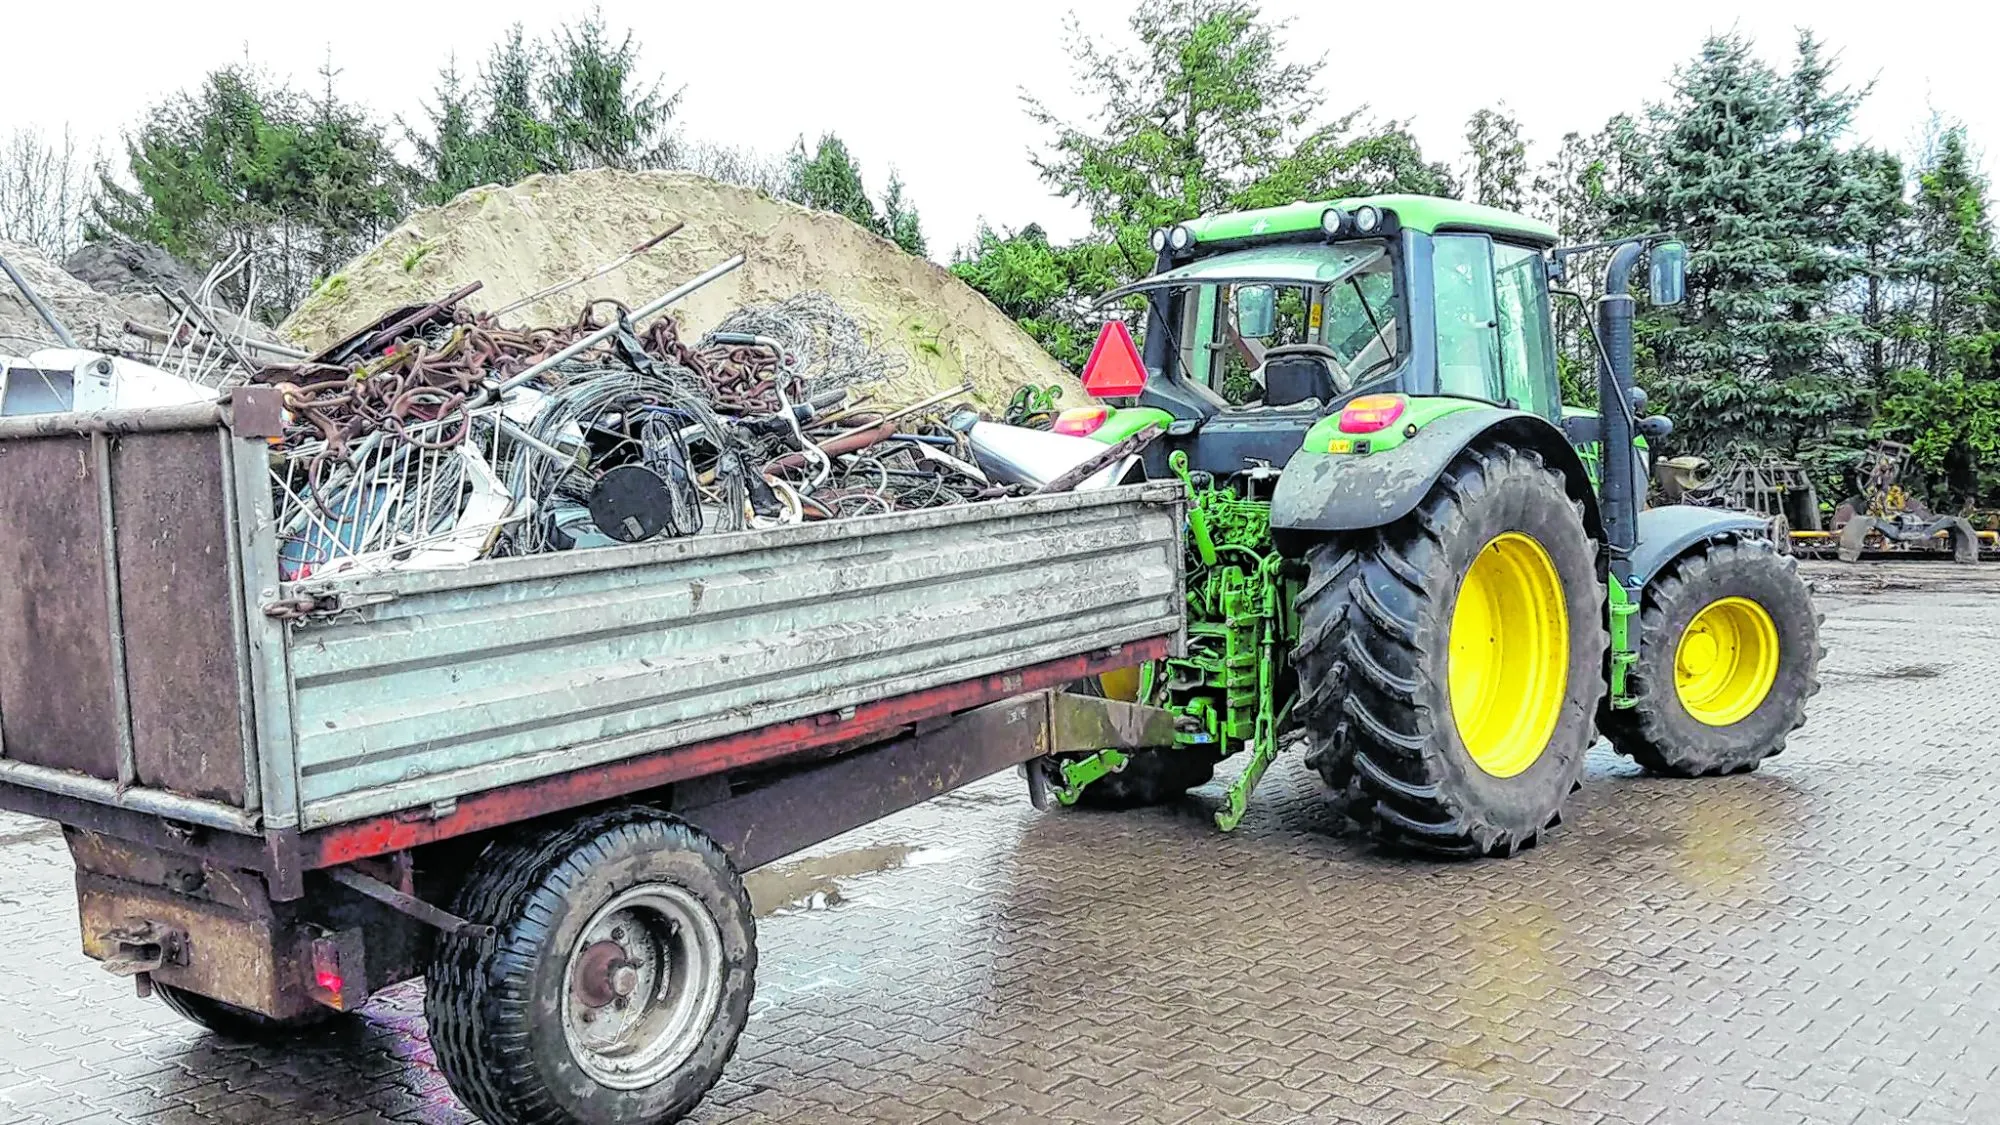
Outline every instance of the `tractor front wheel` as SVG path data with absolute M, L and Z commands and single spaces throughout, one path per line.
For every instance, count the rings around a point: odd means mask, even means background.
M 1593 722 L 1604 687 L 1603 586 L 1597 574 L 1595 550 L 1561 479 L 1535 452 L 1493 442 L 1460 453 L 1412 515 L 1359 539 L 1352 561 L 1339 549 L 1313 555 L 1307 590 L 1319 584 L 1345 616 L 1342 624 L 1302 622 L 1300 674 L 1308 731 L 1322 776 L 1347 779 L 1348 812 L 1385 843 L 1447 856 L 1508 855 L 1536 843 L 1576 785 L 1595 734 Z
M 1212 780 L 1217 766 L 1216 759 L 1193 748 L 1176 747 L 1127 750 L 1125 768 L 1085 785 L 1076 802 L 1086 808 L 1121 811 L 1171 803 Z M 1074 694 L 1137 703 L 1142 669 L 1135 667 L 1073 682 L 1068 690 Z
M 1747 772 L 1782 750 L 1788 734 L 1804 722 L 1806 701 L 1819 690 L 1819 617 L 1795 563 L 1759 539 L 1714 542 L 1678 559 L 1649 585 L 1642 600 L 1640 653 L 1629 677 L 1635 706 L 1607 710 L 1602 724 L 1614 747 L 1654 773 L 1685 778 Z

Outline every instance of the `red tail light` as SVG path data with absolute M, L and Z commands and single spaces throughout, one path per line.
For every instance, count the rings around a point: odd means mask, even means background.
M 1052 427 L 1054 433 L 1076 436 L 1088 436 L 1103 426 L 1108 419 L 1109 410 L 1105 405 L 1067 408 L 1056 417 Z
M 1083 371 L 1082 382 L 1086 391 L 1094 397 L 1113 398 L 1137 395 L 1145 386 L 1147 374 L 1139 353 L 1126 326 L 1120 320 L 1105 323 Z
M 1364 434 L 1377 432 L 1394 424 L 1402 416 L 1407 402 L 1401 395 L 1367 395 L 1353 400 L 1343 410 L 1339 419 L 1339 431 L 1349 434 Z

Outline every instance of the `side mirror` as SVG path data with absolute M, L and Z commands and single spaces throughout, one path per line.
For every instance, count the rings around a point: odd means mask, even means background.
M 1276 314 L 1275 305 L 1275 288 L 1267 285 L 1247 285 L 1235 287 L 1232 298 L 1238 333 L 1246 339 L 1266 339 L 1274 334 Z
M 1685 242 L 1671 241 L 1653 245 L 1649 255 L 1649 292 L 1651 303 L 1656 306 L 1672 306 L 1680 303 L 1684 299 L 1687 250 Z

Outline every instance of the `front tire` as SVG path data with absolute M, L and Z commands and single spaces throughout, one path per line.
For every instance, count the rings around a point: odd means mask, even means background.
M 1217 760 L 1197 749 L 1175 747 L 1126 750 L 1126 768 L 1087 784 L 1077 798 L 1078 806 L 1108 811 L 1123 811 L 1173 803 L 1214 778 Z M 1136 668 L 1077 681 L 1067 689 L 1076 695 L 1137 702 L 1141 671 Z
M 1604 687 L 1603 586 L 1598 578 L 1595 551 L 1561 478 L 1532 451 L 1496 442 L 1461 452 L 1412 515 L 1360 539 L 1341 627 L 1327 632 L 1338 654 L 1309 651 L 1299 665 L 1304 696 L 1339 703 L 1311 711 L 1309 725 L 1323 777 L 1347 776 L 1347 811 L 1383 843 L 1440 856 L 1510 855 L 1537 842 L 1577 784 L 1596 731 L 1593 722 Z
M 671 1122 L 690 1111 L 721 1075 L 748 1017 L 756 963 L 754 923 L 747 893 L 724 852 L 704 834 L 662 813 L 643 808 L 604 813 L 520 843 L 490 845 L 475 864 L 455 903 L 460 916 L 496 927 L 489 941 L 451 935 L 439 939 L 427 977 L 426 1013 L 440 1069 L 466 1106 L 494 1125 L 609 1125 L 614 1122 Z
M 1657 774 L 1684 778 L 1749 772 L 1783 749 L 1789 733 L 1804 723 L 1806 702 L 1819 690 L 1819 616 L 1795 562 L 1759 539 L 1712 542 L 1675 561 L 1647 587 L 1641 607 L 1641 645 L 1629 687 L 1638 702 L 1631 708 L 1606 710 L 1603 726 L 1615 749 Z

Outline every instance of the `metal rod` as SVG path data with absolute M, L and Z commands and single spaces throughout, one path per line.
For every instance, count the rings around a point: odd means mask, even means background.
M 188 312 L 194 316 L 223 347 L 242 369 L 246 378 L 258 370 L 236 346 L 234 340 L 221 332 L 215 323 L 201 306 L 188 292 L 184 287 L 177 287 L 177 292 L 186 304 Z
M 447 933 L 460 934 L 476 940 L 492 934 L 492 927 L 471 922 L 351 867 L 334 867 L 326 872 L 333 881 L 411 918 Z
M 36 291 L 6 258 L 4 254 L 0 254 L 0 268 L 21 291 L 31 306 L 51 329 L 63 347 L 74 349 L 79 346 L 67 328 Z
M 205 429 L 225 423 L 224 410 L 220 401 L 169 406 L 130 408 L 0 418 L 0 440 L 99 433 L 117 434 Z
M 854 435 L 865 433 L 900 420 L 959 396 L 971 393 L 976 389 L 969 380 L 959 386 L 939 392 L 911 405 L 884 416 L 876 422 L 844 431 L 816 443 L 823 450 L 833 443 Z
M 576 453 L 565 451 L 542 441 L 514 422 L 503 414 L 495 415 L 499 430 L 507 434 L 511 439 L 547 455 L 561 462 L 573 463 L 577 460 Z
M 370 356 L 382 347 L 395 341 L 405 332 L 442 313 L 453 309 L 460 303 L 483 287 L 483 281 L 475 280 L 437 301 L 427 305 L 367 336 L 352 351 L 351 356 Z
M 136 752 L 133 734 L 121 593 L 119 581 L 116 521 L 112 483 L 111 440 L 105 433 L 91 434 L 94 469 L 96 475 L 101 534 L 101 564 L 104 576 L 110 663 L 110 687 L 117 746 L 117 787 L 121 793 L 137 783 Z
M 239 809 L 214 801 L 183 796 L 163 790 L 135 787 L 120 791 L 115 782 L 78 773 L 11 760 L 0 760 L 0 782 L 162 817 L 187 823 L 241 833 L 253 832 L 255 828 L 251 817 Z
M 577 277 L 551 285 L 492 311 L 490 315 L 497 318 L 540 300 L 554 296 L 606 274 L 628 263 L 682 230 L 686 224 L 677 221 L 670 227 L 614 259 Z
M 739 253 L 632 313 L 628 319 L 633 325 L 658 313 L 666 307 L 741 267 L 747 259 L 745 255 Z M 618 323 L 613 323 L 581 338 L 552 356 L 518 373 L 501 383 L 496 390 L 502 395 L 558 364 L 571 358 L 611 337 L 618 329 Z
M 305 350 L 245 336 L 241 344 L 248 350 L 257 351 L 290 359 L 303 360 L 310 358 L 311 354 Z M 168 330 L 127 319 L 122 326 L 126 333 L 155 343 L 168 344 L 172 342 L 172 334 Z M 200 325 L 194 325 L 205 335 L 208 331 Z

